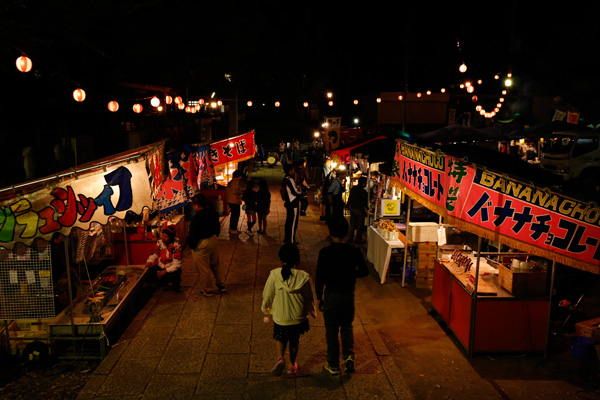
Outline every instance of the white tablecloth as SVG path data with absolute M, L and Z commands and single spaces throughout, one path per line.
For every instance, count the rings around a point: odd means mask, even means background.
M 367 259 L 373 264 L 381 279 L 381 284 L 384 284 L 386 280 L 388 272 L 391 254 L 391 250 L 394 248 L 404 248 L 405 246 L 403 242 L 399 240 L 385 240 L 371 225 L 368 230 L 368 238 Z

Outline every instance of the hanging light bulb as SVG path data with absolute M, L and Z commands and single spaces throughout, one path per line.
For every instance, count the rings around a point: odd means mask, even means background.
M 252 107 L 253 104 L 252 101 L 248 101 L 247 104 L 248 107 Z
M 115 112 L 119 109 L 119 105 L 117 101 L 111 101 L 108 103 L 108 107 L 109 111 L 114 112 Z
M 376 100 L 377 103 L 381 103 L 382 99 L 378 97 Z
M 354 105 L 358 105 L 358 101 L 356 98 L 353 102 Z
M 306 109 L 307 108 L 309 107 L 309 103 L 308 102 L 304 102 L 303 105 Z
M 280 105 L 281 105 L 279 101 L 276 101 L 275 103 L 275 107 L 280 107 Z
M 86 96 L 86 94 L 84 90 L 79 88 L 73 91 L 73 98 L 78 102 L 82 102 L 85 100 Z
M 18 70 L 24 73 L 25 73 L 29 72 L 32 68 L 32 62 L 27 56 L 23 55 L 19 57 L 18 57 L 16 61 L 16 66 Z

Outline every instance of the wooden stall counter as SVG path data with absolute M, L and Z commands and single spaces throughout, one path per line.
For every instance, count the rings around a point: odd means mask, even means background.
M 469 355 L 478 352 L 542 352 L 546 350 L 550 304 L 548 296 L 514 296 L 499 285 L 497 275 L 484 277 L 478 286 L 478 294 L 474 297 L 464 276 L 450 262 L 435 261 L 432 300 L 432 306 L 465 349 Z

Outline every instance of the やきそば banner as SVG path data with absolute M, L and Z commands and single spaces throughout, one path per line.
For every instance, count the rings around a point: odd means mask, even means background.
M 85 230 L 89 229 L 91 223 L 95 222 L 105 225 L 110 217 L 124 218 L 127 211 L 132 211 L 139 214 L 144 207 L 152 208 L 151 189 L 145 162 L 117 164 L 109 168 L 83 176 L 69 178 L 62 181 L 54 188 L 50 187 L 0 202 L 0 246 L 11 250 L 17 242 L 30 246 L 36 238 L 41 238 L 49 241 L 54 233 L 66 235 L 75 227 Z
M 222 164 L 233 162 L 239 162 L 255 157 L 255 144 L 254 131 L 252 131 L 241 135 L 227 139 L 211 143 L 210 146 L 210 160 L 213 168 Z
M 600 210 L 598 206 L 558 194 L 546 188 L 539 188 L 510 177 L 468 163 L 464 160 L 418 147 L 398 140 L 393 179 L 400 182 L 403 187 L 417 196 L 421 202 L 454 224 L 464 222 L 479 234 L 497 240 L 499 234 L 508 239 L 505 243 L 520 250 L 555 259 L 559 262 L 600 274 Z

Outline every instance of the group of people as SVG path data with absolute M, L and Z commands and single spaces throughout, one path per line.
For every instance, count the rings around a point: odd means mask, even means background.
M 244 231 L 250 236 L 254 235 L 252 230 L 258 221 L 258 229 L 257 233 L 262 234 L 266 233 L 267 223 L 267 217 L 270 212 L 271 197 L 267 182 L 266 180 L 262 179 L 256 184 L 254 180 L 247 180 L 245 187 L 242 189 L 242 175 L 241 171 L 237 170 L 232 173 L 232 178 L 227 186 L 226 193 L 226 198 L 230 211 L 229 234 L 239 234 L 242 232 L 238 228 L 240 215 L 242 209 L 245 211 L 247 219 L 247 229 Z
M 340 374 L 340 336 L 341 338 L 341 353 L 346 374 L 355 372 L 353 323 L 355 311 L 354 299 L 356 278 L 368 276 L 369 272 L 361 252 L 357 247 L 344 242 L 348 232 L 348 224 L 345 218 L 333 217 L 328 225 L 332 243 L 319 251 L 315 281 L 315 291 L 319 311 L 323 313 L 326 332 L 327 360 L 323 368 L 334 376 Z M 296 374 L 298 370 L 297 358 L 299 347 L 300 336 L 310 330 L 309 317 L 317 318 L 310 276 L 307 272 L 298 269 L 300 262 L 300 255 L 297 246 L 292 243 L 286 243 L 279 249 L 279 256 L 282 266 L 271 271 L 263 291 L 262 312 L 273 317 L 273 338 L 276 344 L 277 361 L 271 371 L 273 375 L 280 376 L 288 365 L 287 373 L 291 375 Z M 289 366 L 285 358 L 286 348 L 289 348 Z
M 363 235 L 365 231 L 365 221 L 369 208 L 369 196 L 366 189 L 368 181 L 366 177 L 359 177 L 357 184 L 350 189 L 348 196 L 347 203 L 344 203 L 343 196 L 346 187 L 345 183 L 346 175 L 344 171 L 339 171 L 332 169 L 332 163 L 331 159 L 327 159 L 323 165 L 323 173 L 324 177 L 321 189 L 321 220 L 327 223 L 333 217 L 343 217 L 345 208 L 348 208 L 350 213 L 350 229 L 348 239 L 348 243 L 364 243 Z
M 226 292 L 225 279 L 223 271 L 220 267 L 218 248 L 218 238 L 220 234 L 220 223 L 218 214 L 209 205 L 204 195 L 200 193 L 191 198 L 195 214 L 190 222 L 187 243 L 192 250 L 193 259 L 199 274 L 200 294 L 209 297 Z M 146 264 L 149 269 L 151 280 L 159 282 L 167 287 L 171 286 L 175 291 L 181 291 L 181 271 L 182 248 L 177 238 L 175 225 L 168 225 L 161 231 L 161 237 L 154 246 L 147 260 Z

